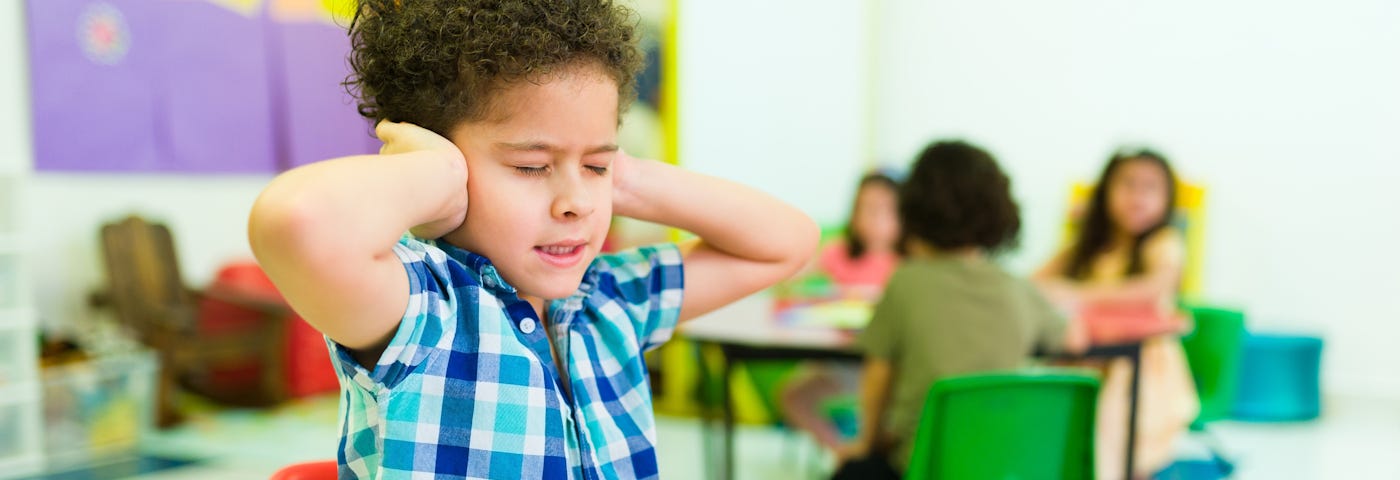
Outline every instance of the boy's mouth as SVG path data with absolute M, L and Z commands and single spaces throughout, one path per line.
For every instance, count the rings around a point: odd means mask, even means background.
M 561 268 L 568 268 L 576 265 L 582 260 L 585 249 L 586 242 L 576 241 L 571 241 L 547 245 L 535 246 L 534 250 L 547 264 Z

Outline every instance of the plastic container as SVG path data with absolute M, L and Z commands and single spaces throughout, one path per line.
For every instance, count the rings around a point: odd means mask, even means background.
M 1252 334 L 1246 339 L 1238 394 L 1232 416 L 1240 420 L 1263 421 L 1291 421 L 1310 420 L 1319 416 L 1321 411 L 1320 387 L 1321 359 L 1323 341 L 1320 337 L 1291 335 Z
M 36 380 L 35 375 L 37 364 L 37 335 L 34 328 L 20 320 L 28 318 L 28 312 L 0 310 L 0 387 L 22 382 L 32 382 Z
M 100 357 L 81 362 L 45 368 L 42 373 L 43 419 L 45 432 L 44 453 L 48 470 L 61 470 L 132 455 L 141 437 L 152 430 L 157 369 L 156 356 L 148 351 Z

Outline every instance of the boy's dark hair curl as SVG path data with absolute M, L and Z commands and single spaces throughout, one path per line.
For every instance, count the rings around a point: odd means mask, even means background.
M 534 81 L 578 64 L 597 64 L 619 87 L 619 113 L 635 98 L 634 78 L 645 58 L 638 49 L 633 10 L 606 0 L 359 0 L 349 31 L 352 47 L 349 63 L 354 71 L 344 84 L 357 99 L 359 113 L 375 122 L 386 120 L 413 123 L 445 136 L 460 122 L 485 119 L 494 95 L 507 85 L 520 80 Z
M 1010 181 L 990 154 L 975 146 L 959 141 L 945 141 L 931 144 L 921 153 L 901 189 L 899 207 L 904 243 L 912 239 L 921 240 L 938 249 L 949 250 L 976 246 L 994 252 L 1016 245 L 1021 224 L 1018 206 L 1010 194 Z

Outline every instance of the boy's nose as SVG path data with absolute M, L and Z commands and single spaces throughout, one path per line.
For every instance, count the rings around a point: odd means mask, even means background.
M 552 216 L 561 219 L 569 219 L 585 217 L 593 213 L 595 209 L 595 203 L 586 189 L 578 179 L 562 180 L 556 191 L 555 199 L 552 205 Z

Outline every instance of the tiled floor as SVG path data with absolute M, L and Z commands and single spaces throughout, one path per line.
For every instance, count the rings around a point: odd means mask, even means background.
M 1237 461 L 1237 479 L 1324 479 L 1339 478 L 1400 479 L 1400 400 L 1332 399 L 1322 421 L 1292 424 L 1217 423 L 1212 428 L 1216 441 Z M 301 461 L 333 458 L 336 438 L 335 396 L 310 400 L 279 409 L 272 415 L 247 412 L 226 412 L 159 435 L 147 442 L 144 450 L 155 455 L 190 456 L 208 459 L 198 464 L 140 476 L 157 480 L 198 479 L 209 480 L 266 478 L 280 466 Z M 815 450 L 808 443 L 770 428 L 740 427 L 736 442 L 738 478 L 755 479 L 801 479 L 822 462 L 810 460 Z M 703 434 L 697 421 L 685 418 L 662 417 L 657 420 L 663 478 L 684 480 L 706 478 Z

